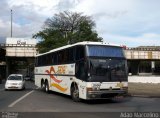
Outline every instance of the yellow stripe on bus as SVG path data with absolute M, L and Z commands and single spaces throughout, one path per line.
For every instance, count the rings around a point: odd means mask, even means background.
M 53 86 L 57 88 L 59 90 L 63 92 L 64 92 L 69 88 L 65 88 L 59 85 L 60 84 L 52 83 L 51 86 Z

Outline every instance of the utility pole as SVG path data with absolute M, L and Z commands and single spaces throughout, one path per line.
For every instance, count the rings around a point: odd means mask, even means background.
M 12 36 L 12 8 L 11 10 L 11 38 Z

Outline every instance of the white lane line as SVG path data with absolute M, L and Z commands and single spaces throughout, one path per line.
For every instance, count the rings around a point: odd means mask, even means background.
M 12 103 L 7 107 L 12 107 L 19 102 L 29 95 L 35 91 L 33 90 L 29 92 L 23 96 Z

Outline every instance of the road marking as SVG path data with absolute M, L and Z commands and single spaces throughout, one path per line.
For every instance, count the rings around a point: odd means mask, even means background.
M 33 90 L 29 92 L 23 96 L 12 103 L 7 107 L 12 107 L 19 102 L 29 95 L 35 91 Z

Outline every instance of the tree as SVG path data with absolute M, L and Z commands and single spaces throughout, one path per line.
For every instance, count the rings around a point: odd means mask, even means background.
M 35 38 L 40 38 L 41 40 L 37 45 L 39 52 L 45 52 L 55 48 L 63 46 L 69 44 L 71 44 L 83 41 L 102 41 L 102 38 L 97 36 L 99 35 L 97 33 L 94 29 L 95 25 L 94 21 L 91 20 L 91 17 L 87 16 L 83 16 L 82 13 L 76 13 L 65 11 L 63 12 L 58 13 L 60 14 L 55 14 L 52 18 L 48 18 L 45 22 L 43 28 L 43 30 L 38 32 L 38 33 L 33 36 Z

